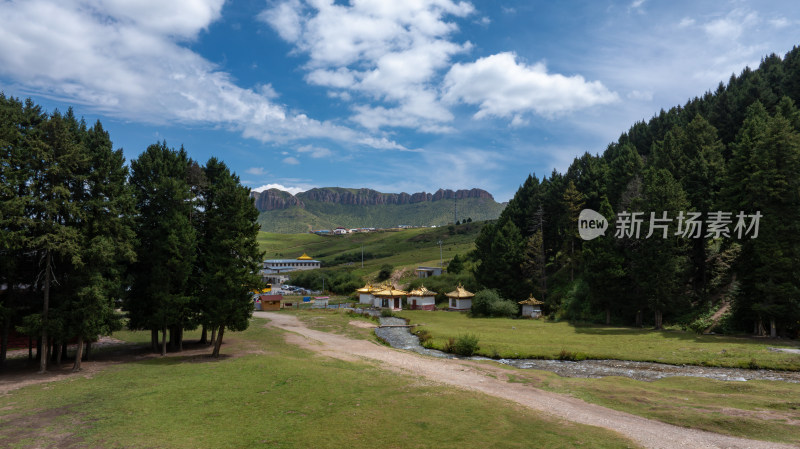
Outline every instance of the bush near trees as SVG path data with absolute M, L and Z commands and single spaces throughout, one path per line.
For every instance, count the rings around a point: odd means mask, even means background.
M 519 314 L 519 305 L 510 300 L 503 299 L 496 290 L 490 289 L 485 289 L 476 293 L 473 298 L 470 313 L 472 317 L 512 317 Z
M 476 261 L 475 276 L 483 287 L 496 289 L 501 296 L 519 301 L 531 294 L 545 302 L 544 310 L 554 316 L 661 327 L 666 323 L 685 319 L 686 325 L 704 314 L 719 297 L 732 302 L 733 313 L 725 325 L 762 335 L 797 336 L 800 329 L 800 278 L 795 273 L 800 254 L 800 125 L 800 114 L 796 105 L 800 98 L 800 48 L 795 47 L 782 58 L 773 54 L 763 59 L 758 70 L 745 69 L 740 75 L 682 106 L 660 111 L 648 121 L 637 122 L 599 155 L 586 153 L 576 158 L 564 174 L 554 171 L 548 176 L 529 175 L 498 219 L 482 229 L 471 257 Z M 606 235 L 586 242 L 577 237 L 577 213 L 585 207 L 599 212 L 609 220 Z M 615 238 L 617 214 L 624 212 L 644 212 L 640 238 Z M 736 227 L 738 213 L 761 214 L 757 238 L 751 233 L 740 239 Z M 700 213 L 699 239 L 687 236 L 677 227 L 679 214 Z M 649 239 L 650 212 L 671 218 L 665 239 L 660 228 Z M 711 213 L 728 213 L 728 233 L 715 234 L 709 225 Z
M 72 111 L 47 113 L 29 99 L 24 102 L 0 93 L 0 227 L 3 237 L 0 246 L 0 367 L 4 363 L 11 329 L 34 337 L 42 373 L 51 361 L 60 363 L 69 340 L 79 342 L 73 369 L 79 371 L 81 359 L 95 337 L 121 329 L 123 316 L 114 311 L 123 300 L 131 328 L 151 330 L 154 350 L 161 331 L 161 352 L 166 352 L 168 330 L 173 347 L 180 350 L 183 330 L 203 325 L 220 331 L 213 354 L 217 355 L 225 328 L 240 330 L 246 327 L 252 308 L 249 290 L 259 285 L 257 271 L 262 258 L 256 243 L 257 215 L 248 191 L 222 163 L 212 158 L 204 167 L 191 160 L 185 151 L 168 148 L 164 142 L 152 145 L 127 167 L 121 150 L 114 150 L 111 139 L 99 121 L 90 127 Z

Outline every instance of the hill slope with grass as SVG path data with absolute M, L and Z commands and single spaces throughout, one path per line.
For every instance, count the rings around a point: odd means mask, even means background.
M 441 189 L 434 193 L 383 193 L 368 189 L 328 188 L 318 188 L 294 195 L 274 189 L 252 194 L 260 212 L 259 221 L 264 232 L 298 233 L 321 229 L 374 227 L 379 228 L 395 227 L 399 225 L 422 226 L 439 226 L 470 218 L 474 220 L 488 220 L 497 218 L 505 207 L 505 203 L 497 203 L 489 192 L 478 189 L 452 191 Z
M 322 262 L 322 272 L 347 271 L 366 280 L 375 277 L 383 265 L 390 264 L 395 272 L 400 272 L 397 280 L 405 282 L 414 277 L 414 269 L 420 266 L 438 266 L 442 261 L 446 265 L 457 254 L 463 256 L 473 249 L 475 240 L 485 222 L 472 222 L 459 225 L 453 225 L 437 228 L 422 228 L 398 230 L 390 230 L 334 236 L 321 236 L 313 234 L 287 234 L 263 232 L 259 233 L 259 243 L 267 259 L 280 258 L 295 258 L 305 253 Z M 364 256 L 363 269 L 361 265 L 362 246 Z M 442 242 L 440 254 L 439 240 Z

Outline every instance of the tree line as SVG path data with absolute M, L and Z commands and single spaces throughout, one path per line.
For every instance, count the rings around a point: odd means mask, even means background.
M 165 142 L 153 144 L 127 166 L 121 149 L 114 150 L 110 136 L 99 121 L 90 127 L 72 111 L 47 113 L 29 99 L 24 101 L 0 93 L 0 320 L 0 364 L 5 363 L 10 331 L 18 331 L 35 341 L 41 372 L 52 362 L 60 363 L 69 341 L 78 343 L 73 368 L 79 370 L 84 350 L 92 340 L 127 326 L 133 330 L 150 330 L 153 349 L 165 354 L 169 344 L 176 350 L 182 349 L 183 331 L 202 327 L 204 343 L 212 332 L 213 356 L 218 356 L 225 330 L 245 330 L 252 312 L 251 290 L 259 286 L 258 272 L 262 257 L 257 244 L 257 214 L 248 191 L 224 163 L 212 157 L 203 166 L 188 157 L 186 150 L 169 148 Z
M 715 90 L 634 125 L 600 154 L 586 153 L 576 158 L 564 174 L 556 171 L 540 179 L 533 174 L 526 179 L 497 221 L 484 227 L 471 256 L 476 265 L 475 276 L 482 285 L 497 289 L 504 297 L 524 299 L 530 294 L 546 302 L 546 312 L 562 318 L 662 327 L 664 321 L 704 324 L 701 317 L 715 305 L 729 303 L 731 311 L 727 324 L 733 330 L 746 330 L 758 334 L 797 336 L 800 313 L 800 118 L 796 103 L 800 98 L 800 48 L 796 47 L 782 58 L 774 54 L 764 58 L 757 70 L 746 69 Z M 610 225 L 605 235 L 588 241 L 579 238 L 579 213 L 587 208 L 601 213 Z M 641 236 L 618 235 L 620 221 L 625 222 L 633 212 L 642 212 Z M 687 234 L 686 224 L 695 225 Z

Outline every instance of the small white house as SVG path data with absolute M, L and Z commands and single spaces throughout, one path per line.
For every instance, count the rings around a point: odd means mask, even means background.
M 449 301 L 449 310 L 458 311 L 465 311 L 471 309 L 472 301 L 474 294 L 464 289 L 460 283 L 455 290 L 446 294 Z
M 422 279 L 433 276 L 437 276 L 442 275 L 443 271 L 442 267 L 429 267 L 419 266 L 415 271 L 417 277 Z
M 526 300 L 518 302 L 518 304 L 522 305 L 522 316 L 528 318 L 532 318 L 536 319 L 542 317 L 542 313 L 541 306 L 545 303 L 534 298 L 531 293 L 529 298 Z
M 407 303 L 410 310 L 435 310 L 435 300 L 436 292 L 430 291 L 422 285 L 422 286 L 409 292 L 409 296 L 407 298 Z
M 393 310 L 402 310 L 402 297 L 408 295 L 408 292 L 394 288 L 393 286 L 389 285 L 382 289 L 373 293 L 375 297 L 374 306 L 380 308 L 387 308 Z
M 366 284 L 365 286 L 356 290 L 358 294 L 359 298 L 359 304 L 368 304 L 373 305 L 374 303 L 375 297 L 372 293 L 376 290 L 371 284 Z

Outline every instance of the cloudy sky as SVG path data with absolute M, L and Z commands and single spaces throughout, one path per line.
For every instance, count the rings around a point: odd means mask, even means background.
M 500 201 L 508 200 L 529 173 L 542 175 L 565 170 L 574 157 L 586 151 L 600 153 L 633 123 L 709 90 L 772 52 L 782 55 L 800 42 L 800 11 L 794 1 L 615 1 L 303 0 L 36 0 L 0 1 L 0 88 L 7 96 L 30 97 L 50 111 L 71 107 L 90 122 L 100 119 L 130 160 L 161 139 L 174 148 L 183 145 L 194 159 L 203 162 L 213 155 L 223 159 L 250 187 L 278 186 L 295 193 L 315 186 L 367 187 L 386 192 L 411 192 L 478 187 L 488 190 Z

